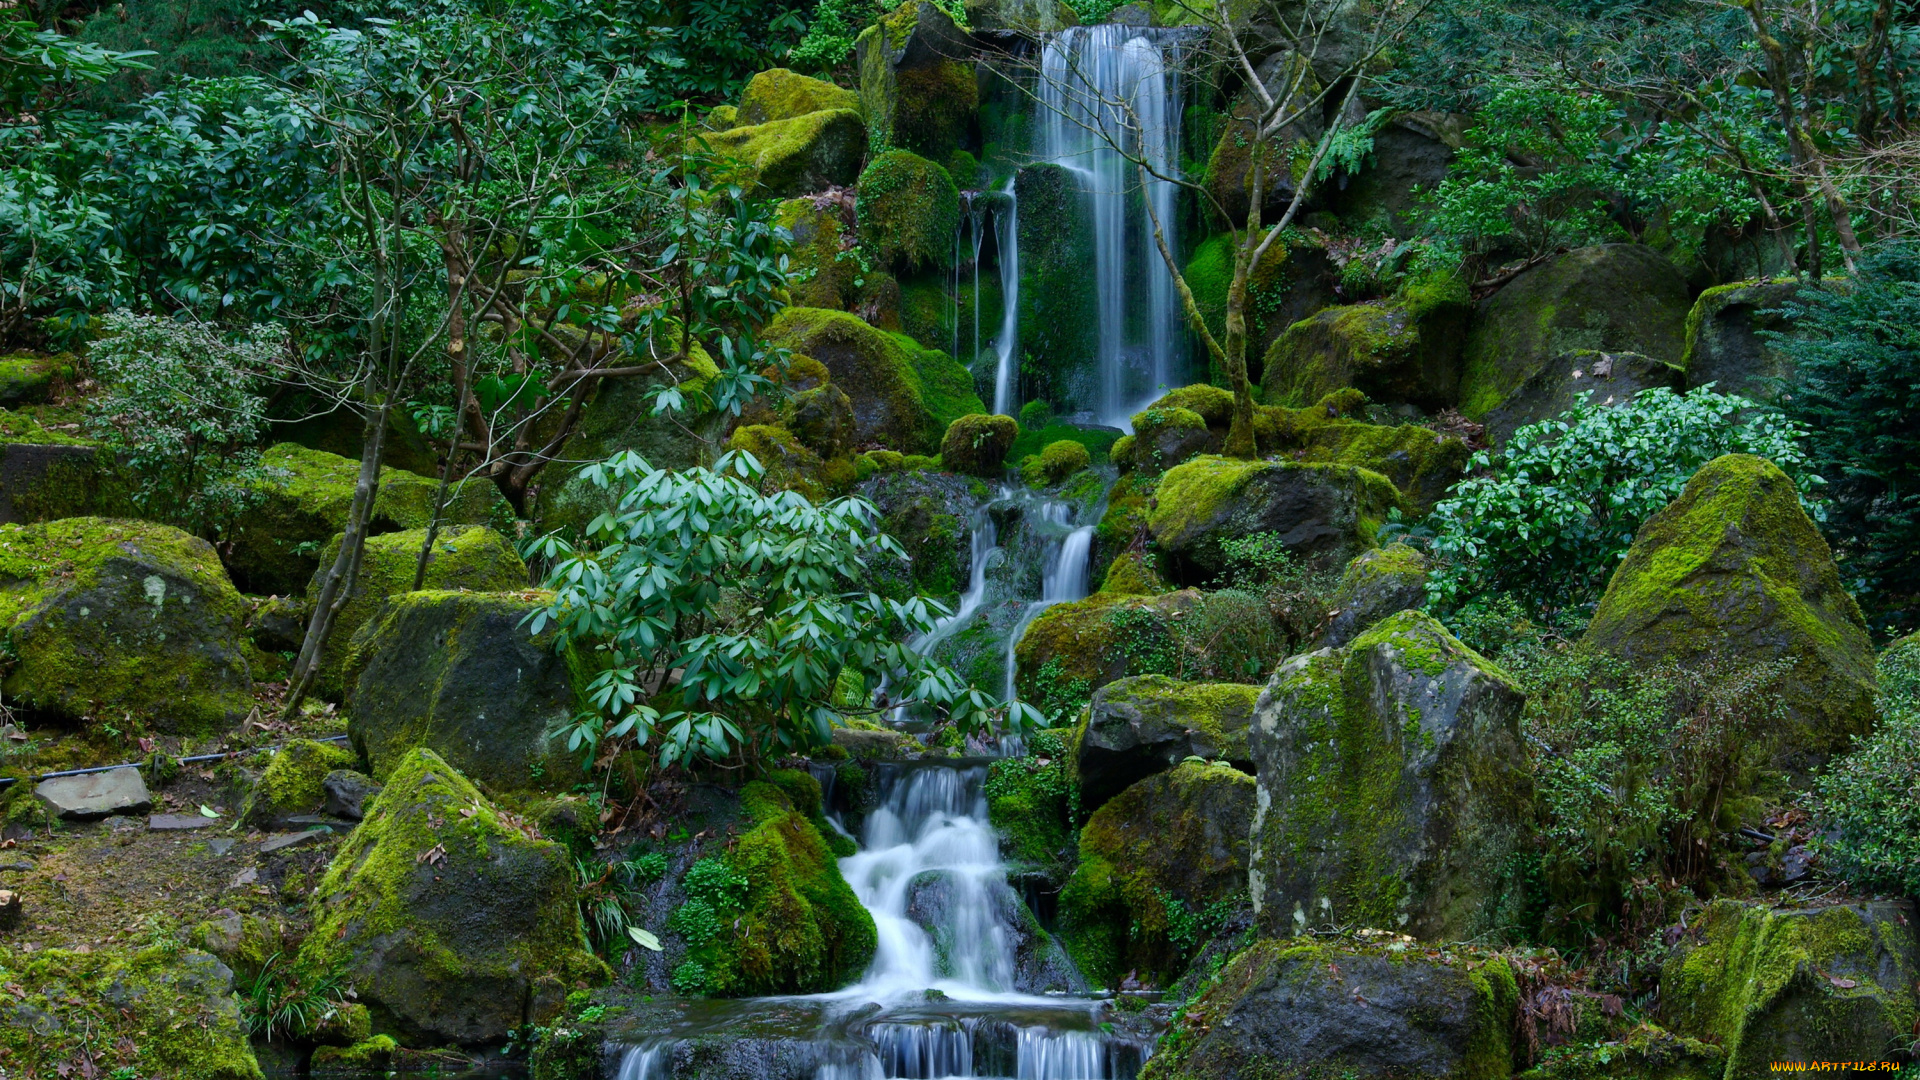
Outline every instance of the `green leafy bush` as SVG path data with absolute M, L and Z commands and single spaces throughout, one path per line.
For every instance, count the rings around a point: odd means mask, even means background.
M 1792 333 L 1770 333 L 1774 345 L 1795 359 L 1795 375 L 1782 400 L 1783 408 L 1808 429 L 1807 452 L 1812 469 L 1829 480 L 1827 528 L 1854 589 L 1885 627 L 1905 631 L 1920 623 L 1920 464 L 1920 243 L 1884 244 L 1860 258 L 1855 277 L 1843 288 L 1805 290 L 1785 309 L 1793 324 Z
M 1823 850 L 1836 870 L 1866 888 L 1901 891 L 1920 896 L 1920 642 L 1905 638 L 1889 648 L 1879 664 L 1883 717 L 1876 731 L 1816 781 L 1816 812 L 1838 832 Z
M 1743 398 L 1702 389 L 1683 395 L 1657 387 L 1615 407 L 1597 404 L 1588 393 L 1559 418 L 1519 429 L 1502 449 L 1477 452 L 1468 466 L 1472 475 L 1436 506 L 1430 520 L 1436 566 L 1427 583 L 1435 609 L 1451 615 L 1478 597 L 1504 592 L 1538 613 L 1584 608 L 1596 602 L 1641 525 L 1675 498 L 1698 468 L 1724 454 L 1745 453 L 1769 458 L 1797 481 L 1804 501 L 1819 483 L 1802 448 L 1800 426 Z

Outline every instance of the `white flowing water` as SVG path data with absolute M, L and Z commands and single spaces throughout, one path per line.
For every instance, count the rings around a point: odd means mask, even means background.
M 1054 544 L 1050 544 L 1045 556 L 1041 597 L 1028 605 L 1007 641 L 1005 658 L 1003 695 L 1010 700 L 1017 696 L 1016 676 L 1017 672 L 1016 647 L 1029 625 L 1046 609 L 1056 604 L 1085 598 L 1088 591 L 1088 568 L 1095 526 L 1083 525 L 1072 530 Z M 1071 510 L 1065 503 L 1047 502 L 1035 514 L 1040 520 L 1057 528 L 1069 524 Z
M 1001 202 L 996 206 L 995 221 L 998 232 L 998 254 L 1002 301 L 1002 323 L 994 344 L 996 360 L 993 411 L 996 415 L 1012 415 L 1018 404 L 1014 399 L 1018 360 L 1019 293 L 1018 206 L 1014 180 L 1010 178 L 1003 189 Z

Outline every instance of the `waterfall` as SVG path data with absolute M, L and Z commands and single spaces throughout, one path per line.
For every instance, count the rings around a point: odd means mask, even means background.
M 996 359 L 993 412 L 1000 415 L 1012 415 L 1017 406 L 1014 397 L 1018 358 L 1019 267 L 1017 222 L 1018 206 L 1014 180 L 1010 177 L 1002 192 L 1004 198 L 997 210 L 999 272 L 1002 292 L 1002 323 L 994 344 Z
M 1008 700 L 1017 697 L 1016 676 L 1017 672 L 1016 647 L 1029 625 L 1042 612 L 1055 604 L 1083 599 L 1088 592 L 1088 568 L 1095 525 L 1085 525 L 1073 529 L 1048 551 L 1043 572 L 1041 598 L 1027 606 L 1006 644 L 1003 694 Z M 1046 502 L 1035 515 L 1044 522 L 1061 528 L 1068 524 L 1070 508 L 1064 503 Z
M 1101 423 L 1127 428 L 1129 415 L 1171 386 L 1180 375 L 1182 342 L 1180 313 L 1173 279 L 1154 238 L 1153 219 L 1157 215 L 1169 250 L 1178 253 L 1176 185 L 1168 179 L 1149 177 L 1144 185 L 1129 155 L 1144 159 L 1160 177 L 1172 176 L 1179 139 L 1178 79 L 1169 73 L 1163 41 L 1171 32 L 1114 24 L 1067 29 L 1048 39 L 1043 50 L 1038 91 L 1044 113 L 1036 156 L 1069 169 L 1090 199 L 1096 298 L 1099 387 L 1094 413 Z M 1128 315 L 1143 309 L 1144 326 L 1130 327 Z M 1145 297 L 1130 296 L 1130 288 L 1144 281 Z

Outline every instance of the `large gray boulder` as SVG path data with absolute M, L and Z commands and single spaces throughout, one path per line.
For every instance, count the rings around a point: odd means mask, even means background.
M 430 748 L 474 780 L 502 791 L 562 783 L 578 770 L 556 733 L 577 711 L 569 658 L 554 652 L 551 631 L 533 636 L 523 620 L 544 602 L 535 595 L 422 591 L 391 597 L 353 637 L 343 664 L 350 735 L 355 749 L 381 781 L 402 757 L 417 747 Z
M 1158 674 L 1123 678 L 1095 691 L 1078 744 L 1075 765 L 1079 782 L 1081 811 L 1088 814 L 1140 781 L 1174 767 L 1189 756 L 1225 761 L 1249 772 L 1253 766 L 1246 735 L 1261 688 L 1252 685 L 1187 683 Z
M 1788 331 L 1791 325 L 1783 315 L 1768 314 L 1794 299 L 1806 286 L 1796 280 L 1741 282 L 1707 289 L 1698 297 L 1688 317 L 1686 348 L 1679 362 L 1689 390 L 1711 384 L 1717 392 L 1740 395 L 1771 402 L 1777 394 L 1777 383 L 1792 378 L 1794 363 L 1777 345 L 1761 336 L 1764 331 Z
M 1595 404 L 1614 406 L 1624 404 L 1646 388 L 1678 388 L 1684 379 L 1682 367 L 1633 352 L 1603 352 L 1581 349 L 1560 353 L 1541 365 L 1516 392 L 1482 418 L 1491 441 L 1502 444 L 1519 428 L 1557 417 L 1572 407 L 1580 396 L 1587 393 Z
M 1508 675 L 1464 645 L 1424 612 L 1405 611 L 1378 624 L 1342 649 L 1323 649 L 1283 663 L 1259 699 L 1249 739 L 1261 786 L 1249 881 L 1259 929 L 1271 935 L 1296 934 L 1325 924 L 1379 927 L 1429 940 L 1464 940 L 1498 923 L 1515 898 L 1505 872 L 1510 855 L 1521 849 L 1531 809 L 1531 773 L 1519 726 L 1525 696 Z
M 1374 543 L 1374 536 L 1389 510 L 1401 505 L 1401 496 L 1390 480 L 1378 473 L 1357 466 L 1242 460 L 1209 455 L 1195 458 L 1167 471 L 1158 486 L 1146 527 L 1163 554 L 1163 571 L 1182 584 L 1207 584 L 1227 568 L 1229 561 L 1221 546 L 1225 541 L 1258 533 L 1275 533 L 1291 553 L 1317 565 L 1338 567 Z

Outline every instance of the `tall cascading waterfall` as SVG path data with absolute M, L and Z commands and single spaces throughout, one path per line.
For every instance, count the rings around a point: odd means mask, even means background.
M 1010 177 L 1001 193 L 1002 198 L 995 215 L 1002 300 L 1002 322 L 994 343 L 996 361 L 993 402 L 993 414 L 1010 415 L 1018 406 L 1015 397 L 1018 360 L 1019 294 L 1018 221 L 1018 203 L 1014 179 Z
M 1184 364 L 1184 338 L 1176 289 L 1155 237 L 1156 223 L 1169 251 L 1178 252 L 1178 186 L 1172 181 L 1180 132 L 1179 81 L 1166 59 L 1180 32 L 1111 24 L 1067 29 L 1049 38 L 1043 47 L 1037 91 L 1042 112 L 1035 156 L 1069 169 L 1090 200 L 1097 315 L 1099 396 L 1093 410 L 1100 423 L 1127 428 L 1131 414 L 1174 385 Z M 1144 182 L 1134 157 L 1150 165 Z M 1132 295 L 1136 285 L 1144 283 L 1144 296 Z

